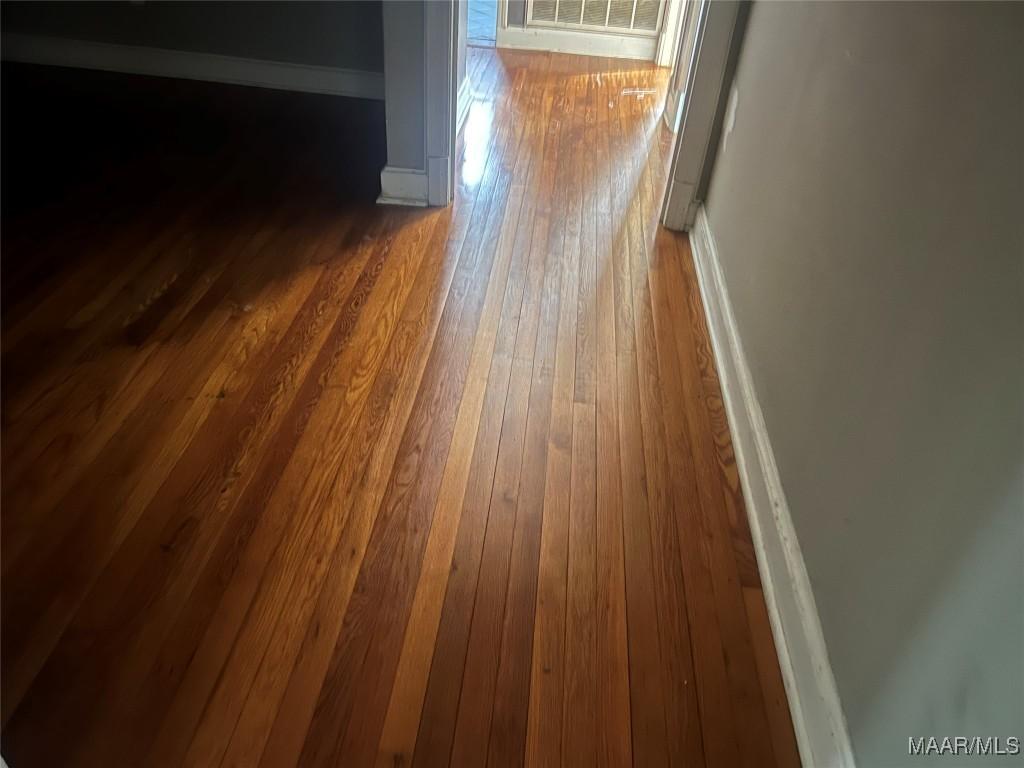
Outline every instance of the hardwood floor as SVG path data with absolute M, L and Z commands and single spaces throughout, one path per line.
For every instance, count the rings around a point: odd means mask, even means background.
M 2 752 L 11 767 L 56 766 L 586 765 L 794 766 L 799 760 L 756 566 L 688 240 L 656 226 L 672 141 L 659 120 L 667 73 L 636 62 L 470 48 L 469 68 L 476 96 L 459 144 L 457 199 L 446 211 L 384 208 L 344 197 L 366 174 L 321 155 L 340 135 L 282 109 L 284 96 L 229 88 L 222 115 L 262 102 L 269 138 L 167 155 L 127 158 L 128 182 L 101 159 L 65 199 L 29 206 L 4 221 L 2 611 Z M 140 92 L 157 87 L 165 117 L 194 102 L 187 86 L 137 82 Z M 377 104 L 365 120 L 343 115 L 351 135 L 382 125 Z M 384 159 L 372 144 L 357 151 L 370 167 Z M 5 178 L 5 198 L 21 189 Z

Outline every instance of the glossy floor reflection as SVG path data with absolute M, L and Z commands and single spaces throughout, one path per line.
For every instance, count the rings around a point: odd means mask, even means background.
M 383 208 L 339 197 L 355 166 L 325 162 L 343 127 L 283 111 L 266 143 L 234 141 L 227 118 L 245 109 L 217 113 L 224 146 L 197 145 L 194 166 L 209 172 L 140 193 L 139 180 L 192 166 L 155 141 L 150 165 L 127 155 L 131 184 L 111 180 L 4 227 L 4 282 L 12 265 L 26 266 L 3 310 L 2 750 L 14 768 L 45 766 L 630 765 L 794 766 L 798 758 L 761 590 L 687 239 L 657 227 L 672 139 L 659 120 L 668 74 L 645 63 L 470 48 L 474 101 L 458 148 L 456 201 L 450 209 Z M 165 97 L 180 107 L 185 85 L 174 84 Z

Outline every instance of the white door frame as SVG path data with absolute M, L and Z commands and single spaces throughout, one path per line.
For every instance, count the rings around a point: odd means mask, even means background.
M 702 0 L 684 0 L 677 45 L 673 53 L 674 58 L 671 63 L 673 70 L 663 111 L 663 118 L 668 129 L 674 133 L 678 131 L 686 85 L 686 81 L 696 44 L 696 30 Z
M 384 5 L 385 110 L 387 125 L 388 163 L 382 171 L 379 203 L 416 206 L 434 205 L 443 206 L 451 202 L 454 192 L 454 155 L 457 103 L 457 48 L 458 17 L 454 0 L 410 0 L 406 2 L 389 2 Z
M 426 164 L 428 188 L 428 205 L 444 206 L 453 201 L 455 172 L 454 168 L 457 127 L 457 101 L 459 84 L 457 80 L 457 48 L 459 15 L 453 0 L 425 0 L 425 92 L 424 96 Z
M 683 24 L 689 6 L 697 2 L 697 0 L 666 0 L 666 6 L 657 42 L 655 62 L 660 67 L 672 67 L 676 59 L 678 48 L 682 34 Z
M 734 51 L 739 42 L 741 3 L 733 0 L 700 0 L 696 31 L 696 40 L 690 62 L 680 61 L 688 46 L 679 46 L 677 61 L 677 78 L 685 72 L 684 102 L 681 125 L 673 155 L 661 220 L 667 228 L 688 231 L 694 222 L 697 210 L 706 192 L 707 175 L 717 150 L 716 126 L 724 100 L 727 75 Z

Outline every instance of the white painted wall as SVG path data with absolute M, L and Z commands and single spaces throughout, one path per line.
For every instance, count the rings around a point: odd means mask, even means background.
M 1024 4 L 754 2 L 749 20 L 706 206 L 732 305 L 809 575 L 858 765 L 863 767 L 929 764 L 906 753 L 908 736 L 1024 736 L 1024 159 Z M 935 765 L 959 763 L 944 756 Z
M 199 3 L 155 2 L 136 3 L 120 2 L 4 2 L 1 7 L 3 32 L 149 47 L 378 72 L 383 72 L 382 0 L 347 0 L 343 2 L 203 2 Z

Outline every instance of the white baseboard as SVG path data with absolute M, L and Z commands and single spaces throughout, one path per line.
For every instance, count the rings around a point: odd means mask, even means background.
M 471 84 L 467 74 L 463 79 L 459 87 L 457 95 L 457 112 L 456 135 L 460 132 L 467 116 L 473 99 Z
M 378 204 L 424 207 L 428 204 L 429 194 L 428 176 L 426 171 L 386 166 L 381 172 L 381 193 L 377 200 Z
M 656 38 L 538 27 L 502 27 L 498 25 L 496 47 L 551 51 L 565 53 L 653 61 L 658 48 Z
M 101 70 L 133 74 L 227 83 L 286 90 L 319 93 L 380 100 L 384 99 L 384 77 L 383 73 L 292 63 L 251 59 L 206 53 L 112 44 L 70 39 L 12 33 L 2 35 L 2 55 L 4 60 L 28 63 Z
M 447 206 L 451 201 L 450 194 L 453 189 L 453 184 L 451 158 L 449 155 L 427 157 L 427 205 L 434 206 Z
M 743 350 L 706 212 L 702 205 L 689 237 L 716 359 L 766 601 L 803 765 L 816 768 L 853 768 L 854 761 L 846 725 L 810 584 L 779 476 L 766 427 Z

